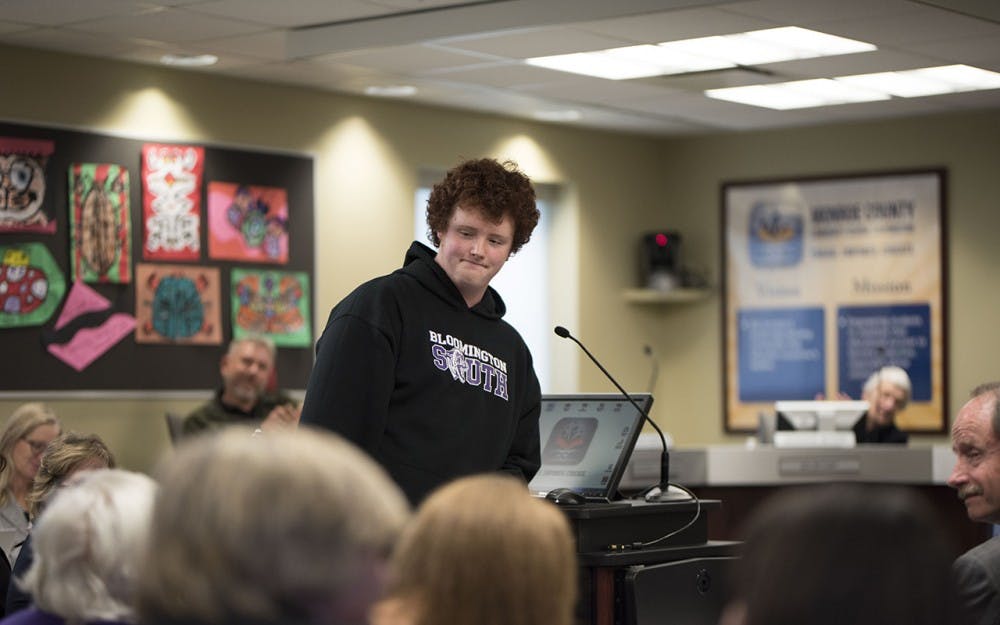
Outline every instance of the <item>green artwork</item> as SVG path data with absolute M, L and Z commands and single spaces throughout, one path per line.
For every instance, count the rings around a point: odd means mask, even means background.
M 0 328 L 42 325 L 52 316 L 65 294 L 66 284 L 63 274 L 46 247 L 40 243 L 21 243 L 23 244 L 0 245 Z
M 231 277 L 232 293 L 233 338 L 238 339 L 250 335 L 262 335 L 271 338 L 277 346 L 298 347 L 312 347 L 310 308 L 309 278 L 306 272 L 295 272 L 233 269 Z

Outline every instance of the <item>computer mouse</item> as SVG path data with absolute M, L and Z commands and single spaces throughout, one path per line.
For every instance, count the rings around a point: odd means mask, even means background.
M 546 494 L 546 499 L 550 500 L 558 505 L 581 505 L 587 502 L 586 498 L 582 495 L 568 488 L 556 488 Z

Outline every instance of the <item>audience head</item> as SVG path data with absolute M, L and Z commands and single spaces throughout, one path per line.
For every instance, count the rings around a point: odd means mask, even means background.
M 104 621 L 135 622 L 133 603 L 135 580 L 148 531 L 156 486 L 150 478 L 141 474 L 113 469 L 78 474 L 54 495 L 32 531 L 33 561 L 21 584 L 30 593 L 36 607 L 73 623 Z
M 743 555 L 734 565 L 730 603 L 719 622 L 723 625 L 881 625 L 893 623 L 912 625 L 945 625 L 951 621 L 955 607 L 950 571 L 953 551 L 927 504 L 914 493 L 902 487 L 839 484 L 825 487 L 788 488 L 766 501 L 747 522 Z
M 61 425 L 53 410 L 44 404 L 35 402 L 25 404 L 16 409 L 8 419 L 0 435 L 0 455 L 3 461 L 0 465 L 0 506 L 5 505 L 10 495 L 9 490 L 15 483 L 23 484 L 25 488 L 29 488 L 39 468 L 41 457 L 49 443 L 60 434 Z
M 1000 523 L 1000 381 L 979 386 L 973 391 L 971 399 L 962 407 L 954 421 L 952 429 L 952 445 L 956 458 L 956 463 L 947 483 L 957 490 L 959 498 L 963 500 L 970 520 L 988 523 Z
M 897 366 L 885 366 L 873 373 L 863 386 L 862 396 L 869 402 L 868 416 L 876 425 L 885 426 L 892 424 L 897 413 L 905 409 L 911 396 L 911 381 L 905 370 Z
M 101 438 L 93 434 L 81 434 L 69 432 L 53 440 L 42 455 L 39 469 L 36 475 L 28 498 L 29 512 L 33 518 L 37 516 L 49 495 L 69 478 L 80 471 L 115 468 L 116 464 L 113 454 Z
M 239 426 L 185 441 L 157 470 L 161 488 L 156 504 L 146 559 L 139 582 L 138 607 L 144 624 L 229 625 L 234 623 L 319 625 L 365 623 L 370 605 L 381 596 L 387 560 L 397 537 L 409 515 L 406 499 L 385 472 L 363 452 L 334 434 L 307 429 L 270 432 L 260 437 Z
M 457 207 L 480 211 L 485 219 L 498 223 L 507 215 L 513 224 L 513 238 L 510 253 L 514 254 L 528 241 L 540 217 L 535 201 L 535 192 L 530 180 L 512 161 L 499 162 L 493 159 L 484 158 L 465 161 L 448 171 L 443 180 L 433 186 L 426 210 L 429 235 L 435 246 L 440 246 L 440 233 L 445 232 Z
M 405 530 L 394 555 L 391 569 L 390 600 L 378 609 L 411 614 L 410 622 L 415 625 L 571 625 L 578 580 L 573 539 L 565 515 L 549 503 L 532 497 L 521 481 L 500 474 L 464 477 L 438 489 L 421 505 L 412 524 Z M 489 504 L 483 503 L 483 493 L 489 493 Z
M 274 368 L 276 353 L 275 345 L 269 338 L 261 336 L 253 336 L 234 340 L 230 344 L 220 363 L 220 372 L 223 379 L 223 393 L 226 400 L 233 403 L 254 405 L 265 391 Z

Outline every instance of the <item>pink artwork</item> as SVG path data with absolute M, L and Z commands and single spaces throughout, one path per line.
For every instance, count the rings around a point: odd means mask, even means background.
M 217 259 L 287 264 L 288 259 L 288 205 L 286 189 L 212 181 L 208 186 L 209 257 Z
M 144 144 L 142 152 L 143 216 L 144 221 L 143 258 L 147 260 L 198 260 L 200 256 L 200 196 L 204 164 L 204 149 L 199 147 L 152 144 Z
M 0 137 L 0 232 L 31 232 L 53 234 L 57 228 L 53 214 L 47 214 L 44 204 L 47 182 L 45 171 L 48 159 L 54 152 L 53 141 Z
M 46 347 L 49 352 L 79 372 L 85 368 L 133 331 L 136 324 L 135 318 L 126 313 L 111 311 L 111 302 L 78 280 L 72 287 L 55 325 L 55 336 L 62 340 L 50 342 Z M 70 323 L 84 319 L 89 320 L 85 326 L 71 327 Z M 90 313 L 106 313 L 95 316 Z

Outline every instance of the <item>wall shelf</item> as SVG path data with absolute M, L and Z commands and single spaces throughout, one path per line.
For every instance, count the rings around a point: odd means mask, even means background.
M 680 288 L 668 290 L 644 289 L 628 289 L 623 292 L 624 299 L 628 302 L 638 304 L 663 304 L 696 302 L 707 298 L 711 292 L 709 288 Z

